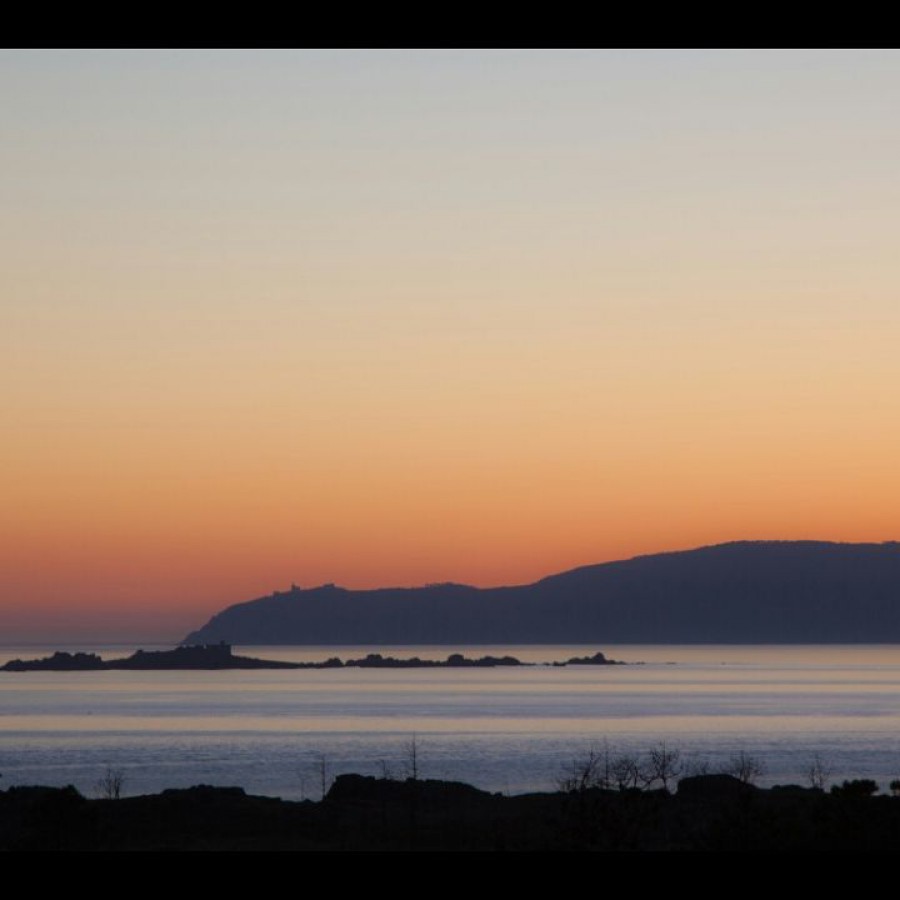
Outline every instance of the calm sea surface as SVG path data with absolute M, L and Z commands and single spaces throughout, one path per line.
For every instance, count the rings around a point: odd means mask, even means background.
M 808 769 L 817 755 L 832 782 L 854 777 L 874 778 L 883 790 L 900 775 L 900 646 L 659 646 L 377 647 L 384 654 L 442 659 L 455 650 L 471 656 L 511 654 L 524 661 L 547 662 L 602 651 L 608 656 L 642 666 L 458 670 L 298 670 L 292 671 L 0 673 L 0 787 L 22 784 L 74 785 L 90 796 L 109 766 L 123 773 L 125 795 L 200 784 L 242 785 L 248 792 L 293 798 L 320 797 L 322 780 L 343 772 L 404 777 L 409 773 L 413 740 L 419 777 L 463 780 L 489 790 L 513 793 L 553 790 L 575 760 L 593 749 L 642 754 L 661 742 L 680 751 L 683 766 L 723 770 L 742 752 L 762 764 L 759 784 L 808 783 Z M 264 658 L 310 661 L 365 656 L 372 647 L 244 647 L 234 652 Z M 0 661 L 45 656 L 58 647 L 0 647 Z M 135 647 L 65 647 L 99 652 L 106 658 L 129 655 Z

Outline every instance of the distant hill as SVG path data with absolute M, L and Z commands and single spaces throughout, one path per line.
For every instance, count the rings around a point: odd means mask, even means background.
M 483 589 L 455 584 L 353 591 L 330 585 L 308 589 L 295 588 L 229 607 L 184 639 L 184 643 L 283 644 L 318 644 L 623 643 L 887 643 L 900 642 L 900 543 L 850 544 L 810 541 L 734 542 L 582 567 L 526 585 Z

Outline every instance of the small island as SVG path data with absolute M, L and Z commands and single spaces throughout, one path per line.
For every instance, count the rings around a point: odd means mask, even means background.
M 372 653 L 363 658 L 343 661 L 336 656 L 321 662 L 291 662 L 261 659 L 234 655 L 230 644 L 221 642 L 216 644 L 186 645 L 163 651 L 147 651 L 140 649 L 125 659 L 104 660 L 94 653 L 56 651 L 52 656 L 33 660 L 15 659 L 0 667 L 0 671 L 22 672 L 27 671 L 165 670 L 276 669 L 391 668 L 445 668 L 519 666 L 532 666 L 541 664 L 523 662 L 511 656 L 495 657 L 490 655 L 471 660 L 458 653 L 450 654 L 445 661 L 427 660 L 416 657 L 403 659 Z M 590 657 L 574 657 L 565 662 L 554 662 L 547 664 L 556 667 L 570 665 L 625 665 L 619 661 L 607 659 L 601 651 Z

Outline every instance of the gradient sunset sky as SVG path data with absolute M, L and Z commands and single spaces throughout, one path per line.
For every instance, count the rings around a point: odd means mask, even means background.
M 224 606 L 297 583 L 369 587 L 453 580 L 480 585 L 522 583 L 577 565 L 737 539 L 891 540 L 900 533 L 900 53 L 871 51 L 563 52 L 370 52 L 60 51 L 0 53 L 0 228 L 0 381 L 3 412 L 0 478 L 0 637 L 5 640 L 122 638 L 176 640 Z

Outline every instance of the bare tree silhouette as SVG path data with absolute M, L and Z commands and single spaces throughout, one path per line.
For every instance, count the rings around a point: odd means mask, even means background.
M 742 748 L 731 760 L 727 772 L 746 784 L 753 784 L 765 771 L 761 760 L 747 753 Z
M 807 775 L 810 787 L 820 790 L 824 790 L 827 781 L 831 774 L 831 770 L 817 751 L 814 755 L 807 772 Z
M 647 787 L 659 782 L 664 790 L 668 791 L 669 785 L 682 772 L 681 755 L 680 751 L 668 748 L 666 741 L 661 741 L 649 751 L 649 759 L 642 774 Z
M 114 769 L 112 766 L 108 765 L 104 774 L 95 784 L 95 788 L 102 799 L 112 799 L 116 800 L 120 799 L 121 792 L 125 782 L 124 772 L 120 769 Z
M 406 743 L 404 747 L 406 758 L 406 766 L 408 777 L 414 781 L 418 781 L 419 769 L 419 753 L 417 737 L 414 732 L 411 737 Z

